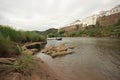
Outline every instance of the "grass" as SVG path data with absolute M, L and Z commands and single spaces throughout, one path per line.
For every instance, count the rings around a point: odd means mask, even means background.
M 10 57 L 14 55 L 14 53 L 16 53 L 15 49 L 16 45 L 15 43 L 11 42 L 10 38 L 8 37 L 4 37 L 0 32 L 0 57 L 8 57 L 9 56 Z
M 7 52 L 8 54 L 8 49 L 9 47 L 7 46 L 11 44 L 9 44 L 10 40 L 7 38 L 3 37 L 1 33 L 0 34 L 0 50 L 1 48 L 0 53 L 4 53 L 5 54 L 0 54 L 0 56 L 5 56 L 6 54 Z M 5 46 L 5 44 L 6 44 L 6 45 Z
M 96 27 L 88 29 L 86 29 L 82 32 L 79 34 L 85 34 L 89 36 L 100 36 L 107 37 L 112 36 L 116 36 L 120 37 L 120 25 L 116 26 L 112 26 L 106 27 Z
M 11 62 L 10 64 L 6 65 L 4 65 L 0 66 L 0 74 L 1 72 L 0 76 L 2 76 L 11 73 L 9 72 L 14 72 L 21 73 L 23 75 L 27 75 L 25 76 L 31 75 L 33 70 L 34 70 L 34 64 L 36 63 L 34 63 L 32 55 L 29 55 L 25 53 L 24 52 L 20 46 L 17 46 L 17 50 L 16 48 L 17 51 L 20 55 L 17 57 L 15 62 Z
M 18 31 L 8 26 L 4 26 L 0 25 L 0 57 L 16 57 L 16 61 L 11 63 L 10 65 L 3 65 L 2 67 L 0 63 L 0 73 L 3 72 L 3 73 L 7 73 L 13 71 L 20 73 L 24 75 L 30 75 L 32 71 L 34 68 L 34 63 L 32 55 L 29 55 L 25 53 L 24 52 L 20 46 L 21 45 L 26 42 L 34 42 L 45 41 L 45 37 L 40 35 L 33 31 L 20 31 L 20 30 Z M 14 55 L 16 56 L 13 56 Z
M 30 75 L 32 70 L 33 70 L 33 66 L 34 64 L 33 60 L 32 55 L 29 55 L 25 53 L 24 52 L 21 47 L 17 46 L 17 52 L 20 54 L 17 59 L 15 63 L 14 61 L 11 66 L 11 69 L 12 67 L 14 71 L 17 72 L 22 73 L 24 75 Z
M 77 31 L 65 32 L 59 35 L 59 36 L 63 35 L 61 36 L 74 37 L 79 37 L 84 36 L 97 37 L 120 37 L 120 25 L 115 25 L 113 26 L 104 27 L 96 26 L 89 28 L 84 29 L 86 30 L 81 31 Z
M 20 45 L 27 42 L 36 42 L 45 41 L 45 37 L 40 35 L 40 34 L 37 33 L 33 31 L 19 31 L 21 30 L 18 31 L 8 26 L 6 26 L 0 25 L 0 57 L 12 57 L 10 56 L 20 55 L 16 52 L 15 48 L 16 50 L 16 45 L 19 44 Z
M 19 42 L 28 42 L 32 41 L 31 42 L 39 41 L 43 41 L 46 39 L 44 37 L 39 34 L 35 33 L 37 32 L 31 31 L 18 31 L 8 26 L 6 26 L 0 25 L 0 33 L 5 37 L 9 37 L 12 41 Z
M 42 35 L 35 33 L 37 32 L 31 31 L 19 31 L 21 30 L 18 31 L 8 26 L 6 26 L 0 25 L 0 57 L 9 57 L 13 56 L 18 55 L 18 54 L 15 49 L 16 49 L 16 45 L 18 44 L 22 44 L 28 42 L 34 42 L 45 41 L 45 37 L 41 36 Z

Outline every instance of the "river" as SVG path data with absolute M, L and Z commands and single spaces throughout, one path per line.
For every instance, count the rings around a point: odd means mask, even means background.
M 82 37 L 79 37 L 75 38 L 63 38 L 63 40 L 62 41 L 52 40 L 48 40 L 46 46 L 57 45 L 63 43 L 64 43 L 68 46 L 76 46 L 73 54 L 69 54 L 65 56 L 61 57 L 53 58 L 51 56 L 43 54 L 40 52 L 36 55 L 39 57 L 51 67 L 56 73 L 57 74 L 61 76 L 67 80 L 120 80 L 120 39 L 108 38 L 92 38 Z

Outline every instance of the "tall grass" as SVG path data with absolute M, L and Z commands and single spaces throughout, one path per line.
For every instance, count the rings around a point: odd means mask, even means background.
M 18 54 L 15 50 L 16 48 L 16 44 L 19 44 L 27 42 L 32 42 L 45 41 L 45 38 L 39 34 L 35 33 L 37 32 L 31 31 L 18 31 L 8 26 L 4 26 L 0 25 L 0 57 L 5 57 L 10 56 L 8 57 Z
M 10 73 L 11 72 L 16 72 L 20 73 L 24 75 L 31 75 L 33 70 L 34 70 L 34 63 L 35 65 L 32 55 L 29 55 L 25 53 L 24 52 L 20 46 L 17 46 L 16 51 L 17 49 L 16 53 L 17 52 L 20 54 L 16 59 L 15 61 L 5 65 L 1 66 L 0 67 L 0 76 L 2 76 Z
M 10 40 L 9 37 L 3 37 L 3 36 L 0 32 L 0 56 L 6 56 L 9 51 Z
M 29 55 L 23 52 L 25 51 L 19 46 L 17 46 L 17 52 L 20 54 L 17 59 L 15 63 L 14 61 L 11 66 L 12 67 L 14 71 L 21 73 L 25 75 L 30 75 L 32 70 L 33 70 L 34 66 L 33 68 L 34 62 L 32 56 L 33 55 Z
M 13 71 L 21 73 L 25 75 L 30 75 L 32 70 L 34 69 L 33 63 L 34 64 L 33 60 L 32 55 L 29 55 L 25 53 L 24 52 L 21 47 L 15 45 L 20 44 L 26 42 L 44 41 L 45 41 L 45 38 L 39 34 L 35 33 L 37 32 L 31 31 L 18 31 L 14 29 L 9 27 L 10 26 L 4 26 L 0 25 L 0 57 L 12 57 L 10 56 L 15 57 L 13 56 L 14 54 L 17 58 L 16 61 L 11 63 L 11 65 L 6 65 L 2 66 L 4 67 L 0 66 L 0 74 L 1 76 L 1 72 L 6 73 Z M 17 55 L 19 56 L 16 56 Z
M 0 30 L 1 34 L 5 37 L 8 37 L 9 36 L 12 41 L 20 42 L 24 42 L 35 41 L 43 41 L 46 39 L 44 37 L 39 34 L 35 33 L 37 32 L 31 31 L 18 31 L 8 26 L 4 26 L 0 25 Z

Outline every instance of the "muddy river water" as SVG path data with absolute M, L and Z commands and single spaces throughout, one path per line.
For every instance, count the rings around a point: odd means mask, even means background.
M 82 37 L 79 37 L 75 38 L 63 38 L 63 40 L 62 41 L 52 40 L 48 40 L 46 46 L 57 45 L 63 43 L 64 43 L 68 46 L 75 46 L 74 50 L 73 48 L 74 53 L 73 54 L 69 54 L 65 56 L 61 57 L 53 58 L 51 56 L 43 54 L 43 53 L 40 52 L 36 55 L 39 57 L 45 62 L 55 71 L 57 75 L 61 76 L 67 80 L 120 80 L 120 39 L 108 38 L 90 38 Z

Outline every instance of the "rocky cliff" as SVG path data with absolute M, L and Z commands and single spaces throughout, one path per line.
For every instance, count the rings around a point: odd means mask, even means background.
M 98 24 L 101 26 L 110 26 L 118 24 L 120 21 L 120 12 L 118 13 L 107 16 L 99 17 L 97 20 Z
M 84 29 L 82 24 L 80 20 L 77 20 L 72 23 L 66 26 L 59 29 L 58 31 L 67 31 L 65 32 L 74 31 L 83 31 L 83 29 Z

